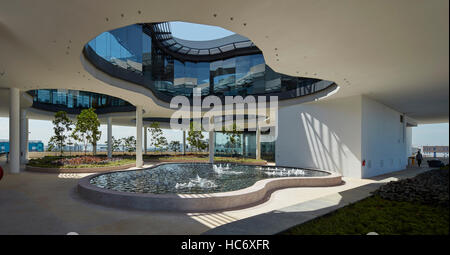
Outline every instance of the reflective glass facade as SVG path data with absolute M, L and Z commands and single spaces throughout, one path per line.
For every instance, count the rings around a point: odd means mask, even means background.
M 135 109 L 131 104 L 121 99 L 114 97 L 102 94 L 90 92 L 73 90 L 59 89 L 40 89 L 36 90 L 28 91 L 29 94 L 33 96 L 33 107 L 35 108 L 52 111 L 56 111 L 63 110 L 70 113 L 76 113 L 83 109 L 86 109 L 91 107 L 97 109 L 97 113 L 128 111 Z
M 170 47 L 165 48 L 161 42 L 146 29 L 142 23 L 129 26 L 116 29 L 101 34 L 87 44 L 85 48 L 85 56 L 100 69 L 114 76 L 143 85 L 166 96 L 162 99 L 168 100 L 172 97 L 178 95 L 192 96 L 192 88 L 201 88 L 202 96 L 211 95 L 223 96 L 232 95 L 273 95 L 277 93 L 281 94 L 288 98 L 301 96 L 314 93 L 335 83 L 317 79 L 288 76 L 274 72 L 265 62 L 262 53 L 229 57 L 213 61 L 187 61 L 169 54 Z
M 229 135 L 225 133 L 221 132 L 215 132 L 215 156 L 222 156 L 229 157 L 233 156 L 237 157 L 256 158 L 256 132 L 240 132 L 236 140 L 235 144 L 230 143 Z M 270 161 L 275 161 L 275 142 L 261 142 L 261 158 Z M 264 134 L 261 135 L 262 140 L 264 140 Z

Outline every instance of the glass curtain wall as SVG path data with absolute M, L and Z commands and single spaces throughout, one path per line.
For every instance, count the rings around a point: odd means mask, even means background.
M 215 156 L 234 157 L 256 158 L 256 132 L 240 132 L 237 136 L 234 143 L 231 142 L 230 135 L 224 132 L 215 132 Z M 267 148 L 267 152 L 269 155 L 271 148 Z
M 71 90 L 61 89 L 42 89 L 38 90 L 28 91 L 33 97 L 34 102 L 52 105 L 58 105 L 63 106 L 70 109 L 84 109 L 92 107 L 97 109 L 100 108 L 112 107 L 125 106 L 131 106 L 131 104 L 121 99 L 107 95 L 90 92 L 82 91 Z
M 276 73 L 266 65 L 262 54 L 257 54 L 242 56 L 238 56 L 211 62 L 193 62 L 176 59 L 164 52 L 152 38 L 148 31 L 144 32 L 142 25 L 136 24 L 102 33 L 87 44 L 96 54 L 113 65 L 133 73 L 141 77 L 146 86 L 172 96 L 180 95 L 191 96 L 193 88 L 200 88 L 204 96 L 211 94 L 220 96 L 251 95 L 273 93 L 294 90 L 318 84 L 320 80 L 316 79 L 289 76 Z M 312 90 L 297 91 L 296 96 L 301 96 L 303 92 L 308 92 Z

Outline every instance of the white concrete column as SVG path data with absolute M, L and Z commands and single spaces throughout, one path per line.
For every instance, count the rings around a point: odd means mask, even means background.
M 147 154 L 147 142 L 148 144 L 147 139 L 147 127 L 144 126 L 144 154 Z
M 29 133 L 28 128 L 28 123 L 27 112 L 25 109 L 21 109 L 20 128 L 20 160 L 21 164 L 25 164 L 27 163 L 28 155 L 28 137 Z
M 10 88 L 10 98 L 9 113 L 10 117 L 9 122 L 9 141 L 10 145 L 9 154 L 9 167 L 11 173 L 20 173 L 20 93 L 19 89 L 15 88 Z
M 215 139 L 214 132 L 214 131 L 209 131 L 209 163 L 214 163 L 214 158 L 215 146 L 214 137 Z
M 108 158 L 112 158 L 112 150 L 113 146 L 112 135 L 112 117 L 108 117 L 107 120 L 107 154 Z
M 186 132 L 187 131 L 183 130 L 183 139 L 182 152 L 184 156 L 186 153 Z
M 25 140 L 25 148 L 26 148 L 24 152 L 24 157 L 25 161 L 23 162 L 28 163 L 29 147 L 29 120 L 30 119 L 26 118 L 25 123 L 25 129 L 26 133 Z
M 142 145 L 142 134 L 143 130 L 142 119 L 142 106 L 136 106 L 136 167 L 142 167 L 143 165 Z
M 256 132 L 256 159 L 259 160 L 261 159 L 261 134 L 259 125 L 257 125 Z

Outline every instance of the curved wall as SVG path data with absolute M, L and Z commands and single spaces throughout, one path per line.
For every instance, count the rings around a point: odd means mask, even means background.
M 70 114 L 79 114 L 82 109 L 92 108 L 96 109 L 96 114 L 101 114 L 121 112 L 133 112 L 137 108 L 124 100 L 112 96 L 91 92 L 74 90 L 58 89 L 39 89 L 37 90 L 31 90 L 26 92 L 33 97 L 33 101 L 32 108 L 51 112 L 64 111 Z

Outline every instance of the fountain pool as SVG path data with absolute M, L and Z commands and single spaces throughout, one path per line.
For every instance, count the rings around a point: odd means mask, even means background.
M 126 171 L 103 174 L 91 179 L 90 183 L 98 187 L 118 191 L 138 193 L 147 193 L 162 194 L 167 193 L 190 194 L 199 194 L 232 191 L 242 189 L 251 186 L 256 182 L 263 179 L 279 177 L 303 177 L 326 176 L 331 174 L 321 171 L 293 168 L 271 167 L 230 164 L 221 164 L 179 163 L 177 164 L 165 164 L 153 168 L 142 170 Z
M 79 181 L 78 190 L 82 196 L 90 200 L 103 204 L 122 207 L 128 207 L 140 209 L 178 211 L 203 211 L 220 210 L 247 206 L 264 201 L 273 190 L 290 187 L 313 186 L 325 186 L 340 185 L 341 177 L 333 173 L 322 171 L 287 167 L 259 166 L 232 164 L 184 163 L 166 163 L 142 170 L 131 170 L 97 174 L 85 177 Z

